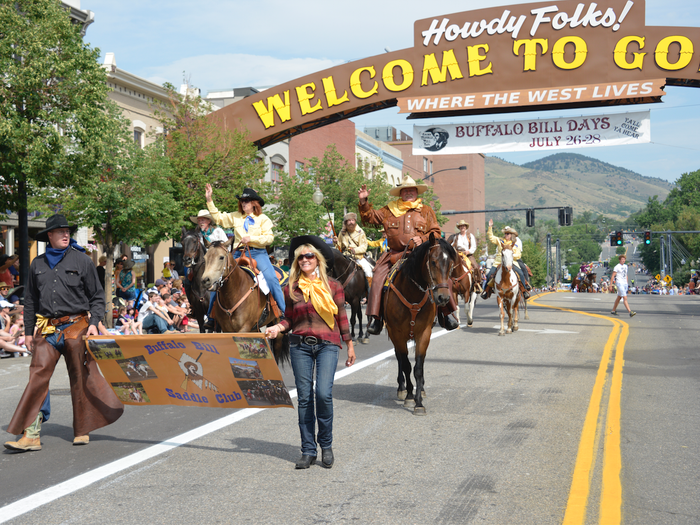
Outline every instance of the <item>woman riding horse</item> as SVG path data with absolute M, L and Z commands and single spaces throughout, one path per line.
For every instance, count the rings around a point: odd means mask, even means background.
M 456 225 L 458 229 L 459 233 L 450 237 L 448 241 L 457 251 L 461 258 L 464 260 L 467 267 L 472 273 L 474 282 L 478 293 L 482 292 L 479 266 L 474 255 L 477 249 L 477 244 L 473 233 L 468 233 L 469 223 L 462 219 Z
M 200 233 L 203 239 L 210 243 L 217 241 L 225 242 L 227 238 L 226 234 L 223 229 L 214 224 L 214 220 L 208 210 L 200 210 L 197 216 L 191 216 L 189 220 L 198 225 Z M 213 307 L 216 292 L 211 291 L 210 294 L 209 303 L 205 318 L 204 324 L 202 328 L 205 330 L 212 330 L 214 327 L 214 321 L 211 316 L 211 312 Z
M 274 237 L 272 229 L 272 221 L 261 211 L 265 201 L 251 188 L 244 188 L 243 193 L 236 196 L 238 200 L 238 211 L 230 213 L 219 212 L 212 200 L 213 190 L 210 184 L 205 185 L 205 196 L 208 208 L 216 223 L 228 228 L 233 228 L 235 235 L 235 246 L 242 244 L 249 245 L 246 250 L 257 263 L 257 267 L 263 275 L 273 297 L 283 314 L 285 299 L 276 273 L 271 263 L 265 248 L 273 243 Z M 239 257 L 242 253 L 240 248 L 234 256 Z
M 521 249 L 517 242 L 518 232 L 509 226 L 503 228 L 504 239 L 500 239 L 493 235 L 493 220 L 490 219 L 487 234 L 489 238 L 490 242 L 497 245 L 497 254 L 493 264 L 487 276 L 487 283 L 485 291 L 480 296 L 485 300 L 489 298 L 492 292 L 493 288 L 491 281 L 501 263 L 502 251 L 501 242 L 510 243 L 513 254 L 514 263 L 513 267 L 524 286 L 523 295 L 525 299 L 529 298 L 529 291 L 531 287 L 525 277 L 525 272 L 520 268 Z

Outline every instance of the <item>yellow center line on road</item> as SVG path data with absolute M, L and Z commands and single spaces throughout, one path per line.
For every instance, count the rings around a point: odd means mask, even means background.
M 615 353 L 605 424 L 602 478 L 599 523 L 606 525 L 619 525 L 621 521 L 622 491 L 620 476 L 621 470 L 620 429 L 621 407 L 622 371 L 624 363 L 624 348 L 629 335 L 629 325 L 623 321 L 606 316 L 565 308 L 546 305 L 531 301 L 531 305 L 584 315 L 607 320 L 613 324 L 613 328 L 606 342 L 596 376 L 582 431 L 563 523 L 565 525 L 584 525 L 587 506 L 595 463 L 599 418 L 604 389 L 611 357 L 614 349 Z

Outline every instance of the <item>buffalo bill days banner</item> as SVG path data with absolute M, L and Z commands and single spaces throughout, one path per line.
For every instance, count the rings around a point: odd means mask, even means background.
M 650 111 L 606 115 L 484 123 L 452 124 L 433 126 L 414 126 L 413 137 L 413 154 L 459 154 L 549 150 L 646 143 L 651 141 L 650 124 Z
M 291 400 L 267 341 L 260 333 L 252 334 L 209 334 L 122 336 L 117 337 L 97 336 L 87 338 L 86 344 L 105 378 L 123 403 L 134 405 L 168 405 L 237 408 L 293 407 Z
M 223 127 L 236 126 L 247 130 L 252 141 L 263 147 L 299 133 L 348 117 L 397 105 L 410 118 L 425 118 L 562 108 L 572 108 L 660 102 L 665 85 L 700 87 L 700 30 L 695 27 L 661 27 L 645 22 L 645 0 L 562 0 L 555 2 L 540 2 L 437 15 L 414 22 L 412 47 L 350 62 L 266 89 L 220 109 L 208 116 Z

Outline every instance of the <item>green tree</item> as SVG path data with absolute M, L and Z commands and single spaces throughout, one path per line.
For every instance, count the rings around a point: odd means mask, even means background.
M 349 211 L 358 212 L 358 189 L 366 183 L 370 191 L 370 200 L 374 206 L 383 206 L 389 199 L 388 192 L 390 188 L 382 175 L 374 175 L 371 179 L 367 178 L 362 167 L 356 168 L 349 164 L 337 151 L 334 145 L 330 145 L 321 159 L 314 157 L 306 160 L 304 169 L 298 170 L 295 176 L 283 175 L 277 186 L 277 192 L 273 201 L 279 206 L 269 213 L 275 222 L 277 239 L 281 243 L 287 243 L 291 237 L 306 234 L 318 235 L 323 232 L 328 219 L 328 213 L 332 214 L 336 233 L 341 229 L 343 216 Z M 317 186 L 324 195 L 322 205 L 316 205 L 311 197 Z M 370 237 L 377 235 L 367 227 L 367 232 Z
M 623 246 L 618 246 L 616 249 L 616 255 L 625 255 L 627 251 L 627 249 Z
M 0 171 L 5 189 L 0 196 L 0 209 L 18 212 L 19 221 L 20 281 L 25 282 L 28 269 L 27 198 L 46 186 L 61 188 L 76 187 L 89 181 L 100 168 L 108 154 L 106 135 L 111 127 L 105 70 L 98 64 L 99 52 L 83 43 L 79 26 L 72 24 L 67 11 L 56 0 L 0 0 L 0 118 Z
M 179 205 L 181 213 L 180 220 L 171 226 L 177 231 L 184 224 L 191 226 L 188 217 L 194 215 L 205 206 L 204 187 L 206 183 L 212 184 L 214 202 L 220 210 L 229 212 L 238 210 L 236 195 L 242 193 L 243 187 L 252 187 L 266 202 L 270 202 L 271 184 L 264 181 L 266 167 L 255 145 L 247 139 L 247 134 L 236 129 L 227 128 L 211 114 L 214 108 L 198 94 L 198 90 L 188 85 L 184 94 L 178 93 L 173 85 L 167 83 L 163 85 L 169 94 L 167 103 L 156 103 L 154 113 L 161 123 L 166 134 L 165 151 L 170 161 L 170 180 L 175 198 Z
M 521 259 L 525 262 L 532 272 L 532 284 L 537 287 L 542 286 L 546 283 L 546 255 L 545 250 L 542 246 L 538 245 L 533 242 L 528 240 L 523 240 L 523 250 Z

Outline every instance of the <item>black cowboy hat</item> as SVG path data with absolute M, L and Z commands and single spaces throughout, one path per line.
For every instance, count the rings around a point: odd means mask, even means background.
M 248 200 L 257 200 L 261 206 L 264 206 L 264 201 L 256 192 L 256 191 L 250 188 L 244 188 L 242 195 L 235 195 L 238 200 L 250 199 Z
M 35 237 L 35 240 L 43 242 L 49 242 L 48 233 L 49 232 L 55 229 L 64 228 L 69 228 L 71 237 L 77 228 L 77 225 L 69 225 L 65 216 L 61 214 L 55 214 L 48 218 L 46 222 L 46 228 L 38 233 Z
M 295 252 L 298 247 L 307 244 L 314 246 L 324 257 L 326 261 L 327 270 L 330 271 L 334 264 L 334 257 L 330 246 L 323 241 L 319 236 L 304 235 L 292 238 L 290 242 L 289 260 L 293 262 Z

